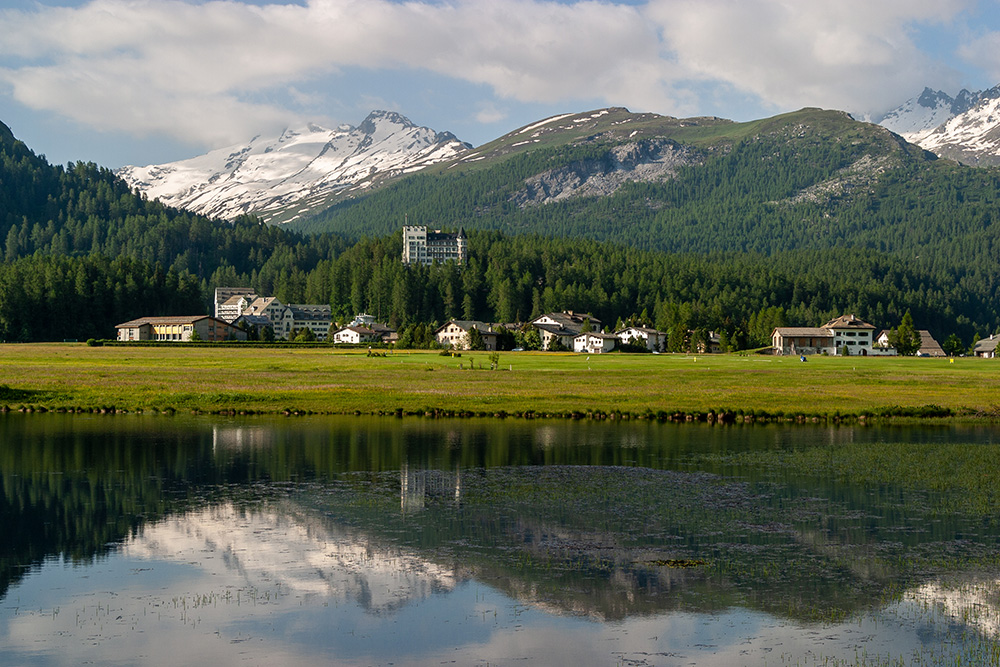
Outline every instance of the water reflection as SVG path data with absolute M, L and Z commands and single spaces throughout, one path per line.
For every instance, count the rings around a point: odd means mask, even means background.
M 640 664 L 759 662 L 783 645 L 795 655 L 846 655 L 860 644 L 893 655 L 960 656 L 988 656 L 998 625 L 1000 538 L 989 494 L 936 477 L 920 484 L 885 476 L 865 462 L 898 460 L 919 479 L 924 456 L 987 472 L 998 431 L 985 427 L 934 429 L 735 427 L 630 423 L 335 419 L 274 420 L 13 415 L 0 417 L 0 530 L 0 639 L 0 663 L 42 662 L 66 647 L 56 637 L 136 644 L 148 655 L 151 611 L 197 633 L 209 622 L 217 639 L 236 645 L 271 632 L 304 640 L 310 650 L 268 638 L 268 657 L 294 662 L 324 662 L 330 649 L 346 662 L 387 662 L 404 654 L 432 664 L 451 652 L 466 659 L 563 659 L 549 644 L 576 641 L 591 652 L 582 664 L 630 661 Z M 409 645 L 378 644 L 384 632 L 402 633 Z M 351 637 L 328 635 L 333 626 L 353 629 Z M 74 608 L 75 623 L 67 623 L 64 608 Z M 529 635 L 536 644 L 518 653 Z M 218 649 L 195 641 L 210 656 Z M 111 590 L 117 603 L 99 599 Z M 49 648 L 33 654 L 32 642 Z
M 335 525 L 304 513 L 286 501 L 253 509 L 239 508 L 229 501 L 205 509 L 172 517 L 147 527 L 138 535 L 126 541 L 120 552 L 127 558 L 179 563 L 196 563 L 204 573 L 224 580 L 237 573 L 246 589 L 273 590 L 276 595 L 292 595 L 308 599 L 313 596 L 354 602 L 370 614 L 391 612 L 414 600 L 422 599 L 433 593 L 453 590 L 459 580 L 454 569 L 427 560 L 416 553 L 357 530 Z
M 462 498 L 462 476 L 461 469 L 456 468 L 453 473 L 446 473 L 442 471 L 432 471 L 422 468 L 411 467 L 409 463 L 404 462 L 401 467 L 400 476 L 400 506 L 404 514 L 424 509 L 429 501 L 433 502 L 440 499 L 450 500 L 456 505 L 460 503 Z

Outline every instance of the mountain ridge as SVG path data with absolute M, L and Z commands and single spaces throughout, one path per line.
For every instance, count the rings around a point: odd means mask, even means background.
M 884 116 L 878 123 L 903 136 L 907 140 L 944 158 L 952 159 L 971 166 L 989 166 L 1000 165 L 1000 85 L 986 90 L 974 92 L 963 89 L 953 98 L 945 92 L 932 90 L 928 87 L 918 96 L 907 101 Z
M 453 157 L 471 148 L 450 133 L 417 126 L 404 116 L 395 112 L 374 110 L 356 127 L 344 124 L 332 130 L 313 123 L 286 129 L 277 137 L 256 136 L 247 143 L 214 150 L 201 156 L 162 165 L 126 166 L 115 172 L 126 182 L 150 198 L 200 214 L 227 219 L 250 213 L 274 222 L 297 218 L 301 211 L 320 205 L 340 191 L 355 192 L 363 190 L 384 179 L 389 179 Z

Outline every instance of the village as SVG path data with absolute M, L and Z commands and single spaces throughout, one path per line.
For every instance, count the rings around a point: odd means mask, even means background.
M 399 343 L 399 332 L 368 313 L 360 313 L 350 322 L 338 327 L 332 320 L 329 305 L 284 304 L 274 297 L 259 297 L 248 288 L 218 288 L 216 292 L 215 315 L 144 317 L 117 325 L 116 341 L 138 341 L 210 342 L 229 341 L 308 341 L 328 342 L 334 345 L 392 347 Z M 452 319 L 431 330 L 438 348 L 451 350 L 522 351 L 529 349 L 597 354 L 615 351 L 663 353 L 667 351 L 668 333 L 648 326 L 632 325 L 612 330 L 591 314 L 568 311 L 546 313 L 526 323 L 488 323 L 480 321 Z M 900 353 L 890 342 L 890 331 L 878 328 L 851 314 L 835 318 L 817 327 L 778 327 L 773 330 L 771 346 L 754 352 L 805 358 L 812 355 L 845 356 L 895 356 Z M 689 331 L 685 349 L 698 354 L 715 354 L 723 352 L 719 335 L 711 330 L 699 341 L 696 332 Z M 927 330 L 918 330 L 919 342 L 915 357 L 946 357 L 945 351 Z M 1000 337 L 991 336 L 975 342 L 972 352 L 975 357 L 995 358 Z M 518 346 L 517 340 L 534 341 L 530 347 Z
M 365 312 L 339 327 L 333 320 L 330 304 L 285 304 L 273 296 L 260 296 L 250 287 L 218 287 L 214 293 L 214 315 L 144 317 L 116 325 L 117 341 L 274 341 L 329 342 L 335 345 L 358 345 L 395 346 L 401 341 L 398 331 Z M 614 351 L 662 353 L 668 351 L 669 333 L 648 326 L 644 321 L 610 328 L 591 314 L 566 310 L 543 314 L 527 322 L 501 323 L 451 319 L 439 326 L 431 325 L 434 344 L 443 349 L 571 351 L 588 354 L 600 354 Z M 894 356 L 902 353 L 925 357 L 946 357 L 946 352 L 927 330 L 916 330 L 913 349 L 896 350 L 889 330 L 880 330 L 854 314 L 840 316 L 816 327 L 776 327 L 771 334 L 771 346 L 754 352 L 805 358 L 812 355 L 861 356 Z M 449 232 L 408 225 L 403 227 L 402 264 L 409 265 L 450 261 L 462 265 L 468 261 L 468 246 L 464 230 Z M 719 333 L 688 331 L 682 349 L 699 354 L 713 354 L 726 351 Z M 998 339 L 992 336 L 976 341 L 971 351 L 974 356 L 994 358 Z

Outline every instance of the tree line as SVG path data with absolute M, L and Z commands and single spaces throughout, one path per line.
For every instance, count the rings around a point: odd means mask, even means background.
M 671 348 L 690 344 L 691 332 L 719 331 L 731 348 L 765 346 L 775 325 L 815 326 L 839 314 L 854 313 L 881 328 L 894 327 L 909 309 L 918 328 L 930 330 L 940 341 L 952 333 L 966 341 L 998 330 L 1000 258 L 992 253 L 999 180 L 995 172 L 945 167 L 955 178 L 940 180 L 915 162 L 909 168 L 926 183 L 892 172 L 870 187 L 895 192 L 893 198 L 854 198 L 833 206 L 834 220 L 824 223 L 819 207 L 774 204 L 805 184 L 828 176 L 864 152 L 846 144 L 833 152 L 822 144 L 789 153 L 778 140 L 747 141 L 669 184 L 632 184 L 610 198 L 535 207 L 537 219 L 513 209 L 502 190 L 491 195 L 489 170 L 460 177 L 469 186 L 457 203 L 422 176 L 402 182 L 391 200 L 403 207 L 377 212 L 379 198 L 347 206 L 371 213 L 370 229 L 394 225 L 386 234 L 354 241 L 333 233 L 307 235 L 264 225 L 250 215 L 227 223 L 172 209 L 138 196 L 108 170 L 87 163 L 53 166 L 11 137 L 0 132 L 0 236 L 5 242 L 0 270 L 0 340 L 52 340 L 112 337 L 115 324 L 142 316 L 207 313 L 215 286 L 247 286 L 288 303 L 330 304 L 339 323 L 365 311 L 424 340 L 428 326 L 452 318 L 493 322 L 523 322 L 546 312 L 571 309 L 590 313 L 609 326 L 628 321 L 670 332 Z M 452 207 L 459 223 L 469 227 L 470 261 L 465 265 L 403 266 L 398 214 L 422 188 L 428 219 Z M 815 238 L 844 238 L 852 243 L 782 245 L 781 221 L 813 229 Z M 555 153 L 539 152 L 505 163 L 512 182 L 555 162 Z M 877 206 L 900 224 L 888 225 L 865 242 L 841 229 L 879 227 L 865 222 L 865 206 Z M 758 184 L 745 170 L 764 159 L 780 165 L 811 161 L 805 176 L 788 165 Z M 493 216 L 485 200 L 508 212 L 506 230 L 474 230 L 476 221 Z M 629 225 L 663 218 L 671 224 L 637 231 Z M 576 147 L 579 159 L 600 157 L 598 147 Z M 940 206 L 921 194 L 948 202 L 955 217 L 940 216 Z M 596 238 L 559 237 L 607 226 Z M 668 250 L 663 248 L 687 233 L 691 242 Z M 529 233 L 542 225 L 548 236 Z M 712 199 L 712 191 L 733 195 Z

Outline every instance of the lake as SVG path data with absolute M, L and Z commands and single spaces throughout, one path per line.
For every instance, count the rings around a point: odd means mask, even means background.
M 215 418 L 190 416 L 17 414 L 0 414 L 0 665 L 116 664 L 129 665 L 707 665 L 1000 664 L 1000 428 L 992 426 L 844 426 L 671 424 L 648 421 L 505 420 L 343 417 Z

